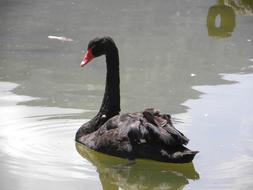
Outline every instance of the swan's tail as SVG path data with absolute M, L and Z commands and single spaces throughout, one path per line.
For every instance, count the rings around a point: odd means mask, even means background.
M 193 151 L 183 146 L 173 147 L 166 146 L 158 144 L 137 144 L 134 147 L 134 151 L 136 159 L 137 158 L 149 159 L 163 162 L 176 163 L 187 163 L 191 162 L 199 151 Z
M 187 150 L 188 151 L 180 152 L 175 152 L 173 155 L 173 156 L 176 161 L 176 163 L 187 163 L 192 161 L 197 153 L 199 153 L 199 151 L 195 151 Z

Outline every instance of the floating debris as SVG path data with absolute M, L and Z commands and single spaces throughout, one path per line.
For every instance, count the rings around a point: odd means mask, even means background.
M 197 75 L 193 73 L 190 74 L 191 77 L 195 77 Z
M 73 40 L 73 39 L 62 36 L 50 36 L 52 35 L 48 36 L 49 39 L 53 39 L 65 42 L 72 42 Z
M 253 62 L 253 59 L 249 59 L 249 61 Z
M 252 40 L 251 39 L 247 39 L 247 42 L 251 42 Z

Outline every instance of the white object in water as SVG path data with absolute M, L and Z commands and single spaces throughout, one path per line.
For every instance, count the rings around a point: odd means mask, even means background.
M 47 37 L 50 39 L 54 39 L 59 40 L 65 42 L 72 42 L 73 40 L 73 39 L 62 36 L 51 36 L 51 35 Z

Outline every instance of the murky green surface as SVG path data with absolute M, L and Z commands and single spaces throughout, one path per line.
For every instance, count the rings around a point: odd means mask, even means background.
M 144 0 L 134 1 L 108 1 L 58 0 L 54 1 L 44 0 L 0 0 L 0 170 L 0 190 L 69 189 L 102 189 L 106 190 L 123 189 L 253 189 L 253 183 L 253 125 L 252 108 L 253 86 L 253 4 L 251 0 L 228 0 L 220 1 L 210 0 L 148 1 Z M 125 165 L 126 161 L 99 154 L 88 150 L 74 142 L 74 135 L 79 126 L 94 116 L 99 108 L 104 90 L 105 72 L 104 57 L 98 58 L 84 68 L 79 67 L 83 52 L 89 40 L 100 35 L 110 35 L 115 39 L 120 51 L 121 73 L 121 99 L 123 112 L 140 111 L 147 107 L 155 107 L 172 114 L 175 125 L 191 139 L 188 147 L 200 151 L 192 163 L 184 165 L 165 164 L 149 161 L 139 161 L 134 165 Z M 48 36 L 63 36 L 73 39 L 71 43 L 48 38 Z

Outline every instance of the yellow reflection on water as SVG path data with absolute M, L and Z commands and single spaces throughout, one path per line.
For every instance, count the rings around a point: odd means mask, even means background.
M 251 0 L 224 0 L 224 4 L 230 7 L 235 11 L 236 15 L 245 16 L 253 16 L 253 1 Z
M 127 160 L 120 158 L 111 156 L 104 154 L 91 150 L 84 146 L 76 142 L 76 148 L 79 154 L 87 160 L 91 162 L 96 168 L 99 175 L 100 181 L 102 186 L 104 190 L 125 189 L 146 189 L 144 190 L 153 189 L 183 189 L 185 185 L 189 184 L 189 180 L 198 180 L 199 176 L 194 167 L 193 163 L 183 164 L 171 164 L 158 162 L 154 161 L 144 160 L 137 160 L 135 164 L 129 165 Z
M 213 6 L 209 8 L 207 19 L 207 23 L 208 33 L 209 36 L 218 37 L 229 37 L 234 30 L 236 23 L 235 18 L 235 14 L 233 9 L 232 8 L 225 5 L 224 6 L 224 1 L 220 1 L 218 4 Z
M 234 31 L 236 24 L 236 15 L 245 16 L 253 16 L 253 1 L 251 0 L 218 0 L 216 5 L 211 6 L 208 11 L 207 19 L 207 23 L 208 35 L 213 37 L 220 38 L 230 37 Z

